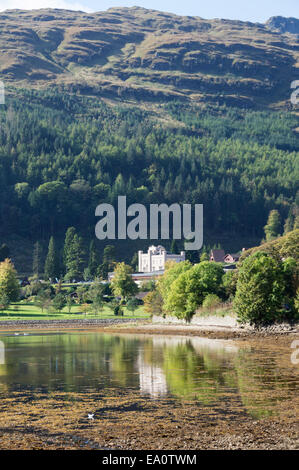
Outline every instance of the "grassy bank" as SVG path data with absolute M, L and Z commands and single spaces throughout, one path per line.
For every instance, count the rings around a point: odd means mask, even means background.
M 60 319 L 78 319 L 82 318 L 101 319 L 117 318 L 109 308 L 105 305 L 101 311 L 97 315 L 89 313 L 87 314 L 83 313 L 81 305 L 73 305 L 69 313 L 67 306 L 59 313 L 50 313 L 44 310 L 44 312 L 32 302 L 23 302 L 12 303 L 8 309 L 0 312 L 0 322 L 4 320 L 47 320 L 51 319 L 55 320 Z M 125 306 L 124 309 L 124 316 L 118 318 L 126 318 L 130 319 L 135 318 L 148 318 L 148 314 L 145 313 L 142 306 L 133 313 L 129 311 Z
M 222 317 L 229 316 L 235 316 L 232 303 L 222 303 L 218 305 L 210 307 L 200 307 L 197 309 L 195 314 L 193 318 L 196 318 L 214 316 Z

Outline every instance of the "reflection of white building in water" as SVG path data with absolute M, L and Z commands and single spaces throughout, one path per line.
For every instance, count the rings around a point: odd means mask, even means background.
M 165 268 L 165 262 L 170 261 L 178 262 L 185 261 L 185 252 L 183 251 L 179 254 L 169 254 L 164 247 L 159 245 L 160 246 L 150 246 L 147 253 L 144 253 L 141 251 L 138 252 L 139 272 L 148 273 L 159 271 L 163 271 Z
M 149 394 L 151 398 L 156 398 L 161 397 L 167 395 L 167 385 L 165 377 L 163 370 L 159 367 L 154 365 L 150 365 L 145 362 L 143 357 L 143 353 L 140 351 L 138 358 L 137 364 L 139 373 L 140 391 L 143 393 Z
M 239 350 L 239 346 L 228 340 L 217 340 L 206 338 L 199 338 L 195 337 L 189 338 L 183 336 L 167 337 L 160 336 L 151 338 L 155 352 L 160 350 L 162 358 L 166 348 L 172 348 L 174 352 L 177 347 L 188 344 L 194 349 L 194 353 L 205 359 L 205 354 L 209 360 L 213 360 L 220 364 L 233 359 Z M 168 395 L 168 390 L 165 373 L 162 368 L 156 365 L 149 364 L 144 358 L 144 351 L 140 348 L 137 363 L 137 367 L 139 374 L 140 391 L 148 395 L 152 398 L 158 398 Z M 169 370 L 166 372 L 171 375 L 172 371 Z

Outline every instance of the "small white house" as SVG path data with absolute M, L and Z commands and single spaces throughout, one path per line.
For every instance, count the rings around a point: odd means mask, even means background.
M 179 254 L 169 254 L 163 246 L 159 245 L 160 246 L 150 246 L 147 253 L 142 252 L 144 251 L 139 251 L 138 254 L 139 267 L 138 271 L 142 273 L 150 273 L 158 271 L 164 271 L 165 267 L 165 263 L 168 261 L 172 261 L 177 262 L 185 261 L 185 252 L 183 251 Z

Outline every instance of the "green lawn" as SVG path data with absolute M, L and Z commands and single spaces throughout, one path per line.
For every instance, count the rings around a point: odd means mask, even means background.
M 116 317 L 110 309 L 105 305 L 102 311 L 98 315 L 92 314 L 82 314 L 82 307 L 79 305 L 73 305 L 70 315 L 68 312 L 68 308 L 64 308 L 61 313 L 48 313 L 46 310 L 42 313 L 40 308 L 31 303 L 25 301 L 12 304 L 7 310 L 0 312 L 0 322 L 4 320 L 31 320 L 54 319 L 67 319 L 94 318 L 98 319 L 119 318 L 148 318 L 148 314 L 145 313 L 141 305 L 133 314 L 124 308 L 124 317 Z

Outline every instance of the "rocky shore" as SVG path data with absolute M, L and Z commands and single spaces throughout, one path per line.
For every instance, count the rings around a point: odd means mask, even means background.
M 0 323 L 0 330 L 7 330 L 38 329 L 69 328 L 71 329 L 97 327 L 102 327 L 125 324 L 129 324 L 139 322 L 135 319 L 121 319 L 117 318 L 113 319 L 97 319 L 79 318 L 81 319 L 63 320 L 54 319 L 42 320 L 2 320 Z
M 166 335 L 173 335 L 194 336 L 207 337 L 213 339 L 250 339 L 267 337 L 271 338 L 290 337 L 297 337 L 299 334 L 299 325 L 281 324 L 273 325 L 266 327 L 256 328 L 248 326 L 229 327 L 212 325 L 203 326 L 183 324 L 160 324 L 141 321 L 137 323 L 127 323 L 111 325 L 107 324 L 104 328 L 104 331 L 109 332 L 115 332 L 135 334 Z
M 0 449 L 48 450 L 79 449 L 131 449 L 158 450 L 249 449 L 299 449 L 298 418 L 296 411 L 299 402 L 294 397 L 280 404 L 276 414 L 263 419 L 257 419 L 245 413 L 242 403 L 235 401 L 224 402 L 220 415 L 217 406 L 204 406 L 199 403 L 170 400 L 150 400 L 146 397 L 138 396 L 129 390 L 121 395 L 117 390 L 110 390 L 108 397 L 102 393 L 75 394 L 61 392 L 49 396 L 38 393 L 15 393 L 1 398 L 0 411 Z M 91 410 L 94 414 L 94 420 L 88 420 L 88 414 Z

